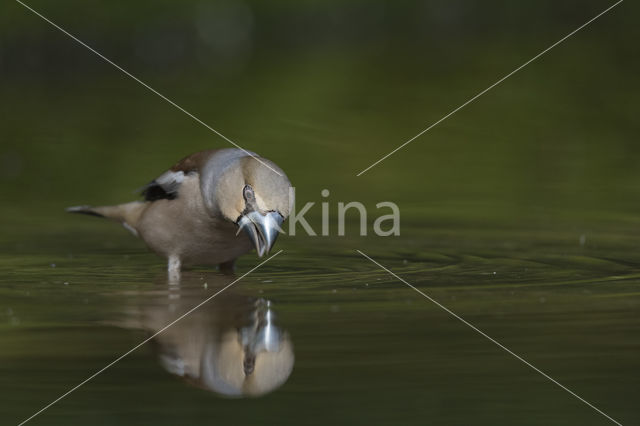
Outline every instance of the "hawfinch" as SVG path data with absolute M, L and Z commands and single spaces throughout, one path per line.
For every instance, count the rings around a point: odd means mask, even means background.
M 198 264 L 219 265 L 221 272 L 232 272 L 236 258 L 254 248 L 260 257 L 270 252 L 282 224 L 289 214 L 289 198 L 290 182 L 282 170 L 271 161 L 244 150 L 232 148 L 221 149 L 201 151 L 184 158 L 143 188 L 141 194 L 145 200 L 110 206 L 78 206 L 67 208 L 68 212 L 88 214 L 107 218 L 120 222 L 135 235 L 140 237 L 154 252 L 167 258 L 169 273 L 179 273 L 183 264 Z

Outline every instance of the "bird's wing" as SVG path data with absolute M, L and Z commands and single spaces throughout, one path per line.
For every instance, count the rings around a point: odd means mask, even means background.
M 163 199 L 175 199 L 178 195 L 180 186 L 186 175 L 200 172 L 210 157 L 216 150 L 207 150 L 194 153 L 182 159 L 167 171 L 159 176 L 141 189 L 141 194 L 146 201 L 153 201 Z

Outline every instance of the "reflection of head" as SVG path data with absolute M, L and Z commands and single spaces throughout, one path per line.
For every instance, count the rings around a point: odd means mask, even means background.
M 202 359 L 200 384 L 216 392 L 230 396 L 257 396 L 272 391 L 284 383 L 292 372 L 294 361 L 294 356 L 291 342 L 287 335 L 283 336 L 277 351 L 269 351 L 264 349 L 252 355 L 242 344 L 240 334 L 236 331 L 227 331 L 218 342 L 208 342 Z M 247 371 L 245 367 L 248 360 L 253 363 L 253 371 Z

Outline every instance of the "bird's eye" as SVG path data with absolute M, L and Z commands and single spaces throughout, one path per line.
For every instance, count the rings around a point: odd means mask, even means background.
M 247 184 L 243 189 L 243 196 L 245 200 L 249 202 L 255 200 L 255 195 L 253 189 L 250 185 Z

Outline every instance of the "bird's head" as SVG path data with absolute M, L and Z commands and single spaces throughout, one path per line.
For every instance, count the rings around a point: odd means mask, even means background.
M 248 236 L 255 247 L 257 254 L 261 257 L 269 252 L 274 244 L 283 222 L 289 216 L 289 190 L 291 183 L 281 169 L 271 161 L 260 157 L 244 156 L 232 161 L 217 178 L 212 190 L 216 203 L 206 202 L 209 206 L 220 213 L 225 220 L 235 223 L 238 228 L 238 233 L 244 233 Z

